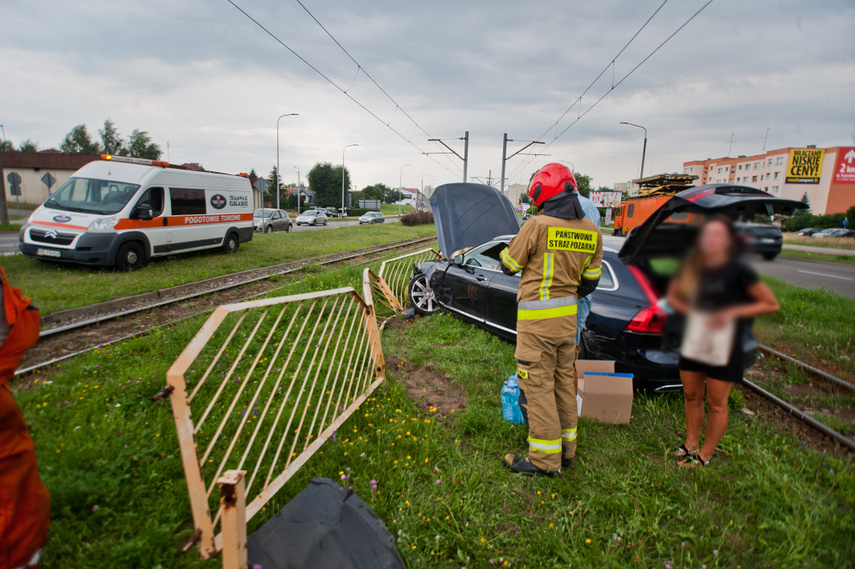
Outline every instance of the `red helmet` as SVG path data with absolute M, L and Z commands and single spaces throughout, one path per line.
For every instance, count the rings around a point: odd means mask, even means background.
M 537 207 L 541 207 L 544 202 L 556 196 L 565 191 L 572 192 L 577 190 L 577 183 L 571 170 L 562 164 L 554 163 L 550 163 L 543 167 L 532 176 L 528 193 L 529 196 Z

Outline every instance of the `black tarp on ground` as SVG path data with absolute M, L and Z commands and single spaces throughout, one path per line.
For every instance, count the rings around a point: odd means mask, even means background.
M 404 569 L 404 564 L 394 545 L 394 538 L 374 511 L 357 495 L 327 478 L 316 478 L 270 520 L 247 538 L 249 566 L 259 565 L 264 569 Z

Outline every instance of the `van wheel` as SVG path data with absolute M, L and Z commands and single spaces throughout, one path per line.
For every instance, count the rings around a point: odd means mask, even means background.
M 142 267 L 144 261 L 144 257 L 142 248 L 138 243 L 132 242 L 128 242 L 119 247 L 115 264 L 116 268 L 120 271 L 135 271 Z
M 237 251 L 239 246 L 239 241 L 237 235 L 234 233 L 229 233 L 226 237 L 223 243 L 222 247 L 222 251 L 226 253 L 233 253 Z

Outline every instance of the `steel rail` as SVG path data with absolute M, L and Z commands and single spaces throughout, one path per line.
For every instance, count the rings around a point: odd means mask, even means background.
M 816 376 L 851 390 L 855 391 L 855 384 L 849 382 L 841 378 L 835 376 L 815 367 L 805 363 L 765 345 L 757 344 L 760 350 L 797 365 L 809 373 Z
M 40 331 L 40 339 L 82 328 L 117 318 L 134 314 L 148 310 L 239 287 L 244 286 L 279 276 L 295 272 L 313 264 L 326 265 L 344 261 L 370 254 L 396 249 L 419 245 L 435 238 L 424 238 L 394 244 L 362 249 L 344 256 L 336 254 L 294 261 L 286 265 L 300 264 L 295 267 L 268 273 L 267 274 L 172 298 L 75 322 L 62 326 Z M 198 286 L 206 281 L 197 281 L 183 286 Z M 221 279 L 230 276 L 225 275 L 214 279 Z M 116 302 L 122 299 L 116 299 L 109 302 Z M 252 271 L 264 270 L 263 267 Z
M 209 308 L 201 311 L 159 324 L 92 346 L 43 362 L 35 364 L 16 370 L 14 376 L 22 376 L 76 357 L 93 350 L 145 335 L 158 329 L 168 327 L 211 311 Z M 360 254 L 324 261 L 316 264 L 331 264 L 348 260 L 366 253 L 376 253 L 394 249 L 402 249 L 409 246 L 421 244 L 425 239 L 409 242 L 385 247 L 372 251 L 364 251 Z M 250 300 L 293 285 L 302 281 L 297 281 L 247 296 L 242 301 Z M 275 274 L 282 275 L 297 272 L 305 268 L 308 263 Z M 194 294 L 178 300 L 189 300 L 195 297 L 216 292 L 218 290 L 210 290 L 204 293 Z M 140 310 L 128 312 L 131 313 L 156 308 L 163 304 L 168 304 L 172 302 L 165 302 L 154 305 L 149 305 Z M 380 260 L 382 255 L 361 261 L 358 265 L 374 262 Z M 117 314 L 103 319 L 116 318 L 126 314 Z M 79 327 L 84 327 L 92 324 L 80 323 Z M 64 331 L 70 331 L 75 328 L 70 327 Z M 263 279 L 255 279 L 254 282 Z M 237 284 L 229 288 L 241 285 Z
M 851 451 L 855 451 L 855 441 L 821 423 L 804 412 L 781 399 L 748 380 L 743 378 L 743 384 L 750 389 L 788 413 L 841 444 Z

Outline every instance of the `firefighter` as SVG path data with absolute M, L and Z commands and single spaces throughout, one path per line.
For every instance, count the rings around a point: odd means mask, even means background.
M 503 463 L 514 472 L 527 475 L 552 476 L 572 463 L 576 453 L 577 406 L 574 386 L 576 351 L 576 300 L 594 291 L 600 277 L 603 251 L 602 236 L 597 226 L 586 218 L 578 197 L 577 184 L 571 171 L 561 164 L 553 163 L 543 167 L 532 177 L 528 194 L 538 209 L 538 214 L 525 222 L 519 233 L 501 253 L 502 270 L 509 274 L 522 271 L 518 295 L 516 360 L 518 380 L 526 400 L 521 399 L 529 427 L 529 457 L 506 454 Z
M 27 350 L 37 342 L 39 336 L 40 320 L 39 311 L 32 306 L 29 298 L 22 298 L 20 290 L 9 287 L 5 272 L 0 268 L 2 283 L 0 303 L 0 569 L 34 568 L 38 565 L 41 549 L 46 541 L 50 515 L 50 497 L 47 489 L 38 475 L 35 448 L 20 409 L 14 400 L 8 385 Z

